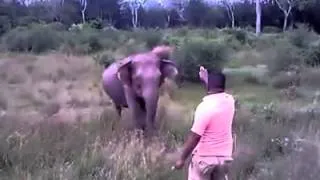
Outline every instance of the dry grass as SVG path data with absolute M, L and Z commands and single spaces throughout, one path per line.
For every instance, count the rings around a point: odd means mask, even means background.
M 125 111 L 123 119 L 119 119 L 110 101 L 101 89 L 100 80 L 101 70 L 90 57 L 82 57 L 68 56 L 61 54 L 52 54 L 39 56 L 2 54 L 0 67 L 1 71 L 0 81 L 1 87 L 0 106 L 1 110 L 0 133 L 1 144 L 0 153 L 0 175 L 1 179 L 93 179 L 97 178 L 110 179 L 149 179 L 155 173 L 159 178 L 167 176 L 163 168 L 168 161 L 162 159 L 164 151 L 174 148 L 175 144 L 167 140 L 167 133 L 178 135 L 181 128 L 180 119 L 184 119 L 185 110 L 182 106 L 171 101 L 164 89 L 165 94 L 160 100 L 157 122 L 164 133 L 158 138 L 151 140 L 143 140 L 133 132 L 126 129 L 130 124 L 130 115 Z M 170 166 L 167 166 L 167 171 L 172 174 L 170 170 Z M 161 167 L 163 171 L 156 172 Z
M 88 115 L 83 119 L 93 119 L 94 115 L 98 115 L 103 107 L 101 104 L 106 104 L 107 99 L 104 97 L 100 87 L 100 69 L 92 63 L 90 57 L 75 57 L 58 54 L 51 54 L 39 56 L 18 55 L 3 57 L 1 67 L 1 76 L 0 80 L 2 93 L 1 104 L 6 104 L 7 114 L 19 115 L 27 117 L 30 114 L 38 114 L 42 116 L 34 119 L 27 118 L 28 123 L 37 120 L 49 118 L 53 120 L 74 121 L 78 119 L 77 114 Z
M 130 125 L 130 114 L 125 111 L 123 119 L 119 119 L 109 99 L 103 92 L 100 85 L 101 69 L 95 65 L 90 57 L 82 57 L 68 56 L 61 54 L 51 54 L 39 56 L 1 54 L 0 69 L 0 82 L 1 86 L 0 105 L 0 179 L 6 180 L 25 179 L 71 179 L 75 180 L 94 179 L 109 179 L 113 180 L 128 179 L 150 179 L 154 180 L 171 179 L 183 179 L 185 171 L 171 171 L 170 167 L 173 159 L 169 155 L 177 150 L 191 125 L 194 108 L 201 99 L 203 92 L 198 86 L 194 85 L 179 90 L 169 82 L 164 87 L 157 114 L 157 122 L 160 128 L 159 136 L 145 139 L 137 132 L 127 129 Z M 272 101 L 275 97 L 267 87 L 242 84 L 241 88 L 237 86 L 232 87 L 234 94 L 238 95 L 240 104 L 236 114 L 235 127 L 238 137 L 232 174 L 233 179 L 302 179 L 313 179 L 318 176 L 319 162 L 319 117 L 316 100 L 312 107 L 307 106 L 303 109 L 301 104 L 290 102 L 279 104 L 259 105 L 258 101 L 252 101 L 254 105 L 248 106 L 249 93 L 255 99 L 263 97 Z M 306 172 L 308 176 L 301 175 Z

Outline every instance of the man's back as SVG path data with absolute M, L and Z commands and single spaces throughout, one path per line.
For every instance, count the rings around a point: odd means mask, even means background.
M 197 107 L 193 126 L 191 130 L 196 133 L 202 136 L 196 148 L 195 149 L 195 153 L 200 156 L 227 156 L 231 157 L 232 153 L 233 140 L 232 137 L 232 122 L 234 117 L 235 107 L 235 102 L 233 96 L 224 92 L 220 93 L 212 94 L 204 97 L 202 102 Z

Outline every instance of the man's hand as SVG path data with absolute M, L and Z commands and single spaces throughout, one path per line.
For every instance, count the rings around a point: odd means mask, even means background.
M 185 163 L 185 161 L 180 159 L 181 160 L 176 161 L 174 168 L 175 169 L 179 169 L 183 168 L 183 167 Z
M 198 143 L 201 137 L 201 136 L 191 131 L 190 131 L 186 141 L 184 144 L 182 151 L 177 161 L 176 161 L 174 166 L 173 169 L 181 169 L 184 165 L 187 158 L 191 153 L 194 149 Z
M 200 66 L 199 75 L 200 79 L 205 82 L 206 85 L 208 81 L 208 73 L 207 69 L 202 66 Z

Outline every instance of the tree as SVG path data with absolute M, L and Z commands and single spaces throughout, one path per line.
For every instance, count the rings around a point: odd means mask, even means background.
M 188 23 L 194 26 L 198 26 L 197 27 L 205 25 L 204 24 L 204 20 L 208 12 L 209 8 L 207 4 L 202 0 L 190 0 L 189 4 L 188 5 L 185 10 L 186 16 Z
M 184 17 L 186 7 L 187 7 L 190 1 L 191 0 L 173 0 L 172 3 L 173 8 L 176 10 L 181 20 L 185 20 L 185 15 Z
M 170 1 L 166 0 L 157 0 L 157 1 L 161 7 L 162 8 L 165 10 L 166 14 L 166 27 L 169 27 L 171 19 L 171 12 L 174 8 L 170 3 Z
M 86 21 L 85 14 L 87 7 L 87 0 L 80 0 L 81 5 L 81 9 L 82 19 L 83 25 Z
M 255 0 L 256 4 L 256 35 L 259 36 L 261 32 L 261 12 L 262 14 L 261 4 L 260 0 Z
M 101 9 L 103 11 L 102 14 L 103 18 L 106 18 L 108 23 L 108 25 L 113 26 L 115 25 L 117 17 L 119 17 L 120 13 L 120 8 L 118 2 L 118 0 L 106 0 L 108 1 L 103 1 L 103 5 Z
M 139 8 L 143 7 L 144 3 L 145 5 L 146 0 L 120 0 L 119 3 L 121 7 L 122 10 L 129 8 L 131 13 L 131 20 L 133 28 L 135 29 L 139 26 L 138 25 L 139 20 L 138 13 Z
M 275 1 L 277 5 L 284 14 L 283 31 L 286 31 L 288 24 L 287 26 L 288 21 L 288 18 L 293 8 L 298 4 L 298 0 L 273 0 Z
M 233 30 L 235 27 L 235 22 L 234 7 L 234 3 L 229 0 L 222 0 L 221 2 L 227 10 L 228 16 L 231 21 L 231 26 Z

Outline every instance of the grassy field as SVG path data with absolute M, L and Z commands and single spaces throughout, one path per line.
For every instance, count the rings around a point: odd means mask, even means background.
M 116 51 L 107 50 L 91 55 L 74 55 L 58 51 L 41 54 L 11 53 L 0 53 L 0 179 L 7 180 L 38 180 L 63 180 L 106 179 L 114 180 L 131 179 L 142 180 L 183 179 L 185 171 L 171 171 L 172 155 L 180 146 L 184 137 L 190 128 L 195 108 L 206 92 L 200 84 L 187 82 L 179 89 L 167 83 L 159 103 L 157 122 L 159 126 L 159 136 L 151 139 L 143 139 L 138 132 L 130 130 L 131 118 L 126 111 L 120 120 L 110 100 L 101 88 L 101 79 L 102 67 L 95 62 L 103 60 L 111 54 L 115 57 L 121 57 L 125 48 L 120 46 Z M 234 94 L 238 101 L 236 117 L 234 123 L 234 129 L 237 134 L 237 147 L 234 155 L 235 159 L 232 169 L 232 179 L 242 180 L 255 179 L 283 180 L 314 179 L 319 178 L 320 148 L 320 112 L 318 103 L 319 93 L 319 84 L 317 78 L 320 73 L 317 67 L 303 67 L 299 76 L 302 84 L 295 86 L 289 86 L 296 76 L 286 74 L 281 71 L 271 74 L 259 69 L 258 64 L 267 64 L 269 71 L 276 64 L 283 66 L 281 61 L 293 59 L 296 54 L 285 56 L 290 51 L 281 49 L 281 40 L 279 40 L 280 45 L 273 48 L 269 47 L 276 38 L 263 36 L 260 40 L 251 40 L 256 49 L 248 48 L 249 43 L 237 46 L 227 57 L 226 71 L 228 80 L 228 92 Z M 188 54 L 184 52 L 177 56 L 178 60 L 196 55 L 195 60 L 208 56 L 202 49 L 198 49 L 200 53 Z M 170 41 L 182 40 L 183 34 L 178 37 L 172 36 Z M 210 32 L 212 36 L 222 39 L 230 36 L 216 36 L 217 32 Z M 209 50 L 215 46 L 208 45 L 201 37 L 205 48 Z M 189 71 L 193 67 L 187 62 L 184 70 Z M 125 44 L 126 49 L 135 46 Z M 195 35 L 200 34 L 196 32 L 186 32 Z M 238 42 L 231 39 L 233 45 Z

